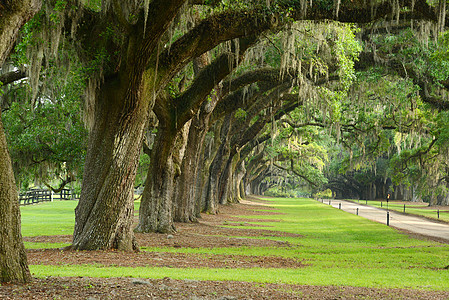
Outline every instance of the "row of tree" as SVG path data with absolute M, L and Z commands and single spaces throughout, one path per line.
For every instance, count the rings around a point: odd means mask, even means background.
M 425 1 L 247 1 L 155 0 L 151 1 L 85 0 L 2 0 L 0 4 L 0 62 L 5 95 L 2 99 L 12 148 L 11 154 L 21 158 L 14 163 L 20 183 L 27 181 L 27 171 L 35 164 L 45 182 L 50 177 L 48 170 L 64 175 L 61 186 L 82 175 L 81 197 L 76 209 L 72 249 L 87 250 L 106 249 L 139 250 L 133 232 L 174 232 L 174 221 L 186 222 L 195 221 L 201 212 L 217 213 L 219 204 L 238 201 L 246 192 L 261 193 L 270 186 L 268 178 L 276 178 L 296 184 L 301 179 L 317 190 L 328 181 L 324 176 L 329 159 L 341 158 L 348 167 L 368 165 L 389 149 L 385 132 L 392 129 L 402 134 L 398 141 L 398 169 L 420 159 L 444 147 L 445 80 L 448 75 L 444 71 L 428 74 L 433 68 L 428 62 L 446 64 L 445 51 L 422 63 L 418 71 L 406 60 L 418 57 L 400 42 L 387 44 L 403 28 L 414 27 L 412 32 L 432 27 L 431 38 L 443 31 L 445 22 L 445 1 L 431 5 Z M 0 254 L 1 281 L 29 281 L 30 277 L 21 236 L 16 184 L 3 130 L 0 130 Z M 142 148 L 150 156 L 137 227 L 133 228 L 134 186 Z M 75 103 L 81 90 L 84 95 L 83 119 L 88 129 L 87 145 L 83 146 L 87 132 L 83 130 Z M 421 140 L 422 147 L 399 150 L 415 134 L 434 138 Z M 375 77 L 370 84 L 381 90 L 380 82 L 384 79 L 383 94 L 366 85 L 371 81 L 360 79 L 362 75 Z M 423 102 L 440 107 L 441 111 L 423 110 Z M 358 33 L 352 23 L 359 24 L 363 29 Z M 341 150 L 330 153 L 331 144 Z M 436 123 L 428 126 L 426 119 Z

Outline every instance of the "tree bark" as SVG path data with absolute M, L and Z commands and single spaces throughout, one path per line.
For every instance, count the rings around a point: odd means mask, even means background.
M 242 182 L 246 172 L 245 166 L 245 162 L 243 161 L 239 161 L 234 171 L 232 180 L 230 188 L 231 188 L 230 193 L 230 198 L 233 202 L 238 203 L 245 197 L 243 192 L 241 188 L 242 186 Z
M 152 150 L 150 159 L 151 163 L 146 180 L 139 211 L 139 223 L 135 230 L 137 232 L 149 232 L 170 233 L 175 231 L 172 215 L 172 197 L 174 189 L 175 164 L 173 154 L 173 146 L 176 136 L 171 130 L 160 124 L 158 130 Z
M 205 187 L 205 197 L 204 202 L 205 206 L 204 208 L 207 213 L 216 214 L 218 213 L 218 207 L 220 196 L 220 179 L 225 168 L 225 164 L 229 155 L 229 132 L 231 124 L 232 117 L 228 115 L 223 122 L 221 126 L 219 137 L 219 144 L 218 148 L 208 169 L 207 180 Z
M 21 233 L 20 218 L 20 212 L 17 192 L 10 157 L 7 148 L 6 139 L 0 117 L 0 209 L 0 282 L 27 282 L 31 281 L 31 275 L 27 263 L 27 259 Z
M 175 222 L 197 222 L 197 218 L 200 217 L 201 207 L 201 198 L 199 197 L 200 181 L 201 177 L 199 172 L 201 163 L 200 160 L 204 150 L 204 144 L 207 133 L 210 127 L 210 120 L 211 114 L 216 105 L 219 100 L 220 88 L 215 88 L 216 94 L 211 96 L 211 100 L 203 102 L 199 111 L 195 117 L 191 120 L 185 153 L 181 165 L 181 173 L 176 182 L 176 188 L 174 196 L 174 212 L 173 217 Z M 195 75 L 198 75 L 209 63 L 210 58 L 210 53 L 206 53 L 194 60 Z
M 158 46 L 161 38 L 185 1 L 181 0 L 166 1 L 162 0 L 155 0 L 150 3 L 148 10 L 148 21 L 144 22 L 142 13 L 136 24 L 130 24 L 124 17 L 122 3 L 116 0 L 109 10 L 98 13 L 86 12 L 85 22 L 81 22 L 77 34 L 78 39 L 86 51 L 81 51 L 81 57 L 106 49 L 112 60 L 103 70 L 105 76 L 99 76 L 101 84 L 94 98 L 94 118 L 91 133 L 90 131 L 80 200 L 75 212 L 75 226 L 72 248 L 83 250 L 116 249 L 128 251 L 137 250 L 133 229 L 133 221 L 134 205 L 133 190 L 140 150 L 142 145 L 144 128 L 147 122 L 149 111 L 153 105 L 152 101 L 165 86 L 154 84 L 157 76 L 157 66 L 151 62 L 151 58 L 159 54 Z M 112 25 L 107 20 L 113 20 L 120 24 L 120 29 L 126 32 L 124 39 L 104 38 L 104 33 Z M 86 57 L 87 63 L 96 57 Z
M 10 52 L 17 38 L 20 28 L 39 11 L 42 4 L 42 0 L 18 0 L 14 1 L 8 1 L 1 6 L 0 15 L 0 66 L 1 66 Z
M 250 37 L 236 42 L 238 53 L 232 52 L 225 53 L 216 58 L 212 63 L 204 67 L 190 87 L 178 97 L 174 99 L 162 94 L 156 100 L 154 111 L 159 121 L 158 132 L 151 156 L 151 166 L 149 170 L 141 203 L 139 215 L 139 224 L 135 231 L 144 232 L 154 231 L 163 233 L 174 231 L 173 220 L 173 204 L 184 206 L 191 200 L 185 199 L 178 203 L 174 201 L 175 175 L 182 175 L 183 153 L 175 153 L 187 145 L 187 136 L 182 133 L 183 128 L 199 111 L 207 97 L 217 84 L 224 78 L 233 71 L 233 61 L 241 61 L 246 50 L 255 42 L 256 38 Z M 176 173 L 174 168 L 179 169 Z
M 21 233 L 21 221 L 17 190 L 15 182 L 11 160 L 8 152 L 6 139 L 0 114 L 0 282 L 14 282 L 23 283 L 31 281 L 31 275 L 28 267 L 26 254 Z M 2 66 L 6 58 L 9 54 L 13 46 L 21 27 L 40 9 L 41 1 L 37 0 L 23 0 L 18 1 L 2 3 L 0 14 L 0 67 Z
M 196 222 L 200 212 L 199 208 L 197 195 L 199 186 L 198 182 L 199 180 L 198 174 L 201 155 L 203 151 L 203 147 L 208 128 L 207 124 L 208 118 L 204 118 L 201 114 L 199 118 L 194 118 L 190 127 L 187 145 L 186 148 L 181 167 L 181 173 L 176 182 L 176 191 L 174 195 L 174 202 L 175 200 L 173 219 L 177 222 Z
M 147 97 L 142 97 L 142 86 L 141 79 L 137 74 L 137 78 L 131 78 L 116 82 L 106 81 L 101 88 L 96 102 L 94 126 L 89 136 L 88 149 L 86 159 L 83 184 L 79 203 L 75 211 L 75 226 L 73 244 L 73 249 L 88 250 L 107 249 L 111 248 L 128 251 L 137 250 L 132 229 L 134 208 L 133 188 L 142 141 L 150 103 Z M 129 86 L 135 84 L 138 88 Z
M 195 197 L 200 212 L 207 212 L 209 206 L 208 199 L 209 185 L 210 173 L 210 169 L 215 157 L 220 149 L 221 144 L 221 140 L 220 131 L 222 124 L 225 120 L 221 120 L 215 124 L 214 124 L 211 131 L 212 135 L 208 136 L 206 135 L 204 148 L 201 154 L 201 158 L 198 166 L 197 179 L 197 189 Z

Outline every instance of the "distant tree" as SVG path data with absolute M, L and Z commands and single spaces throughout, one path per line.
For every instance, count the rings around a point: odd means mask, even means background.
M 3 119 L 15 175 L 19 186 L 25 189 L 33 183 L 46 185 L 57 193 L 68 184 L 82 178 L 82 174 L 86 149 L 87 133 L 81 117 L 81 98 L 84 92 L 84 83 L 75 82 L 80 80 L 75 76 L 70 76 L 66 79 L 59 74 L 52 76 L 52 90 L 46 89 L 45 93 L 40 92 L 34 101 L 30 101 L 31 96 L 28 79 L 22 79 L 20 84 L 10 84 L 1 97 L 3 101 Z M 50 76 L 51 68 L 47 68 L 45 76 Z

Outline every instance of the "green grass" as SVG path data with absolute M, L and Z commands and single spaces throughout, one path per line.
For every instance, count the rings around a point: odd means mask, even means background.
M 58 201 L 51 202 L 44 202 L 37 204 L 25 206 L 21 206 L 22 228 L 22 236 L 39 236 L 62 235 L 72 235 L 73 233 L 75 218 L 74 211 L 79 201 L 76 200 L 70 200 Z M 141 202 L 135 201 L 135 209 L 137 210 Z
M 284 215 L 252 216 L 250 218 L 282 219 L 282 222 L 254 223 L 267 226 L 261 229 L 275 230 L 301 234 L 303 237 L 259 237 L 290 242 L 290 247 L 276 247 L 204 248 L 141 248 L 145 251 L 206 254 L 213 255 L 223 254 L 261 256 L 279 256 L 297 259 L 308 265 L 303 268 L 293 269 L 256 268 L 252 269 L 229 269 L 155 268 L 151 267 L 141 268 L 107 267 L 96 265 L 59 265 L 55 266 L 35 265 L 30 267 L 35 276 L 67 276 L 120 277 L 124 276 L 160 278 L 166 276 L 179 279 L 212 280 L 236 280 L 262 282 L 277 282 L 319 285 L 342 285 L 372 287 L 407 288 L 442 290 L 449 290 L 449 270 L 442 269 L 449 264 L 449 246 L 435 242 L 413 239 L 387 226 L 364 219 L 310 199 L 273 199 L 273 205 Z M 41 211 L 41 207 L 35 206 L 36 211 Z M 29 207 L 29 213 L 32 214 L 33 207 Z M 241 216 L 242 222 L 246 222 L 245 217 Z M 25 229 L 30 224 L 24 224 Z M 36 230 L 33 235 L 39 235 Z
M 256 268 L 246 269 L 208 269 L 204 268 L 198 269 L 181 268 L 125 267 L 104 267 L 93 265 L 74 266 L 70 265 L 63 266 L 59 265 L 46 266 L 42 265 L 34 265 L 29 268 L 36 277 L 55 276 L 74 277 L 78 276 L 95 277 L 126 277 L 149 278 L 160 278 L 169 277 L 175 279 L 238 281 L 269 283 L 281 283 L 315 285 L 328 285 L 395 288 L 416 288 L 436 290 L 449 288 L 448 276 L 440 275 L 438 271 L 426 270 L 418 273 L 413 270 L 405 270 L 398 276 L 395 268 L 368 270 L 358 268 L 333 270 L 316 268 L 286 269 L 269 268 L 265 269 Z M 417 281 L 420 285 L 416 286 Z
M 73 234 L 74 224 L 74 210 L 78 202 L 74 200 L 67 200 L 63 201 L 45 202 L 37 204 L 25 206 L 21 206 L 22 228 L 22 236 L 36 236 L 59 235 L 69 235 Z
M 31 242 L 24 242 L 25 248 L 28 249 L 46 249 L 61 248 L 71 245 L 68 243 L 49 243 Z
M 419 216 L 423 216 L 430 219 L 438 220 L 442 221 L 449 222 L 449 207 L 443 211 L 444 210 L 440 210 L 439 219 L 438 216 L 437 209 L 433 208 L 428 208 L 428 204 L 420 204 L 411 202 L 405 204 L 406 210 L 405 208 L 405 213 Z M 404 202 L 398 203 L 394 201 L 390 201 L 388 204 L 388 209 L 393 211 L 404 212 Z M 368 205 L 372 206 L 386 209 L 387 205 L 386 201 L 362 201 L 361 199 L 360 203 L 363 204 L 367 203 Z

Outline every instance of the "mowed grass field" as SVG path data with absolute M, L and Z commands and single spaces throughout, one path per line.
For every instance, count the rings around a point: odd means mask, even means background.
M 30 265 L 31 272 L 37 277 L 56 276 L 123 277 L 188 279 L 197 280 L 233 280 L 265 283 L 272 282 L 314 285 L 324 285 L 449 290 L 449 272 L 446 268 L 449 264 L 449 245 L 430 241 L 413 239 L 391 228 L 336 209 L 311 199 L 299 198 L 293 199 L 278 198 L 270 199 L 271 205 L 279 210 L 280 215 L 251 216 L 252 219 L 277 219 L 281 221 L 273 222 L 253 223 L 264 227 L 253 227 L 257 229 L 264 229 L 288 232 L 303 235 L 299 237 L 260 237 L 290 242 L 290 247 L 190 248 L 143 248 L 144 251 L 182 253 L 198 253 L 206 255 L 228 254 L 254 256 L 278 256 L 297 259 L 307 265 L 302 268 L 231 268 L 199 269 L 195 268 L 117 267 L 106 267 L 99 265 L 59 265 Z M 22 232 L 24 236 L 51 235 L 62 235 L 73 234 L 75 201 L 55 201 L 57 202 L 22 207 Z M 58 248 L 65 245 L 59 244 L 26 243 L 26 248 Z M 241 216 L 243 222 L 251 223 Z

